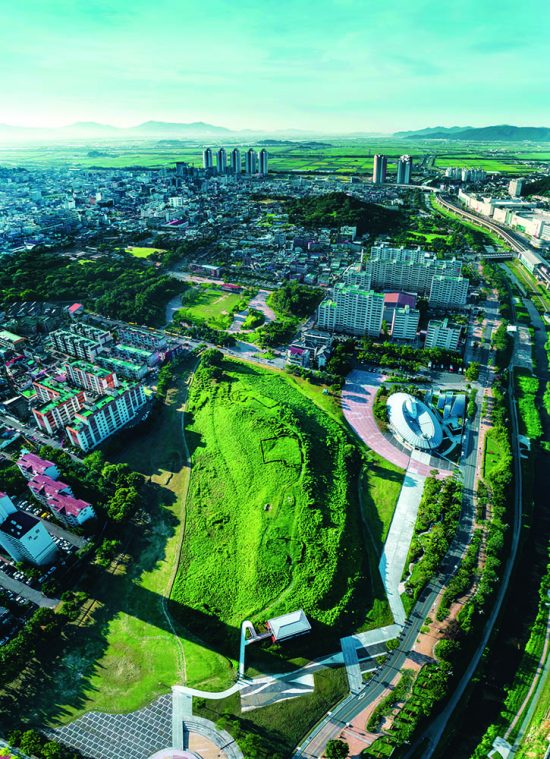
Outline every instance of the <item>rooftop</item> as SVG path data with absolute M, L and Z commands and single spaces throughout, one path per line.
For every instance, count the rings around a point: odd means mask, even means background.
M 306 633 L 311 630 L 311 626 L 303 610 L 299 610 L 268 620 L 267 624 L 275 640 L 280 640 L 292 637 Z
M 398 392 L 390 396 L 387 401 L 387 407 L 389 422 L 391 426 L 398 435 L 411 446 L 423 450 L 432 450 L 438 448 L 443 439 L 443 432 L 440 422 L 428 406 L 408 393 Z

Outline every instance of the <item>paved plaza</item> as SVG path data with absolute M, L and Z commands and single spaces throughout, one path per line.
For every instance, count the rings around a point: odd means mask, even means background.
M 49 737 L 58 739 L 65 744 L 80 751 L 86 759 L 147 759 L 156 752 L 172 744 L 172 694 L 165 694 L 148 706 L 132 713 L 115 715 L 96 712 L 90 712 L 64 727 L 43 732 Z
M 423 461 L 418 455 L 414 455 L 411 462 L 411 451 L 401 446 L 394 440 L 380 431 L 373 412 L 373 405 L 376 394 L 380 386 L 385 381 L 386 376 L 361 370 L 353 370 L 347 377 L 342 393 L 342 410 L 349 424 L 366 445 L 387 460 L 404 469 L 411 467 L 414 473 L 423 476 L 428 476 L 433 468 L 447 470 L 447 465 L 440 461 L 433 458 L 427 458 Z

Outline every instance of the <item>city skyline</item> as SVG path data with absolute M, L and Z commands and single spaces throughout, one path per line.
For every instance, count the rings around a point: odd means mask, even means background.
M 99 0 L 78 6 L 65 0 L 54 0 L 47 5 L 31 0 L 23 6 L 4 10 L 4 28 L 9 30 L 0 53 L 0 70 L 5 74 L 0 123 L 28 126 L 55 127 L 79 121 L 93 121 L 127 127 L 150 119 L 175 122 L 203 121 L 233 129 L 270 130 L 301 129 L 313 132 L 390 132 L 439 125 L 481 126 L 492 124 L 544 125 L 550 120 L 547 76 L 543 62 L 547 45 L 540 31 L 549 12 L 543 0 L 529 0 L 520 8 L 512 2 L 479 4 L 469 0 L 456 9 L 427 0 L 411 7 L 400 0 L 392 0 L 383 7 L 367 8 L 356 0 L 320 0 L 313 15 L 309 4 L 299 0 L 281 2 L 276 16 L 249 0 L 240 4 L 238 13 L 219 0 L 207 0 L 199 7 L 163 0 L 152 6 L 142 0 L 118 3 L 116 7 Z

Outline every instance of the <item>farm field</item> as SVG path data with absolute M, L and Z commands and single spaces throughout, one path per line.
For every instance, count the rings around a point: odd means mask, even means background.
M 196 324 L 205 324 L 211 328 L 226 329 L 231 325 L 233 311 L 238 308 L 243 300 L 242 294 L 237 294 L 224 291 L 218 287 L 209 285 L 200 285 L 186 290 L 182 296 L 182 308 L 176 312 L 175 316 L 177 320 L 187 321 Z
M 356 138 L 328 137 L 311 141 L 307 139 L 289 141 L 283 140 L 266 146 L 270 154 L 270 166 L 273 171 L 312 171 L 368 174 L 372 172 L 374 153 L 383 152 L 388 156 L 389 174 L 395 173 L 395 162 L 402 153 L 410 153 L 417 165 L 428 155 L 438 169 L 450 166 L 477 167 L 492 171 L 523 175 L 535 169 L 534 162 L 548 162 L 550 158 L 547 145 L 518 146 L 501 143 L 497 146 L 493 145 L 433 141 L 427 140 L 373 136 Z M 132 167 L 159 168 L 173 165 L 177 161 L 185 161 L 197 167 L 202 166 L 203 141 L 179 140 L 160 141 L 151 139 L 129 142 L 85 141 L 68 145 L 63 144 L 0 146 L 0 166 L 58 166 L 65 165 L 87 168 L 125 168 Z M 242 148 L 253 146 L 258 149 L 264 145 L 252 139 L 248 143 L 236 143 L 233 136 L 224 141 L 228 147 L 238 144 Z M 216 147 L 219 141 L 213 140 L 211 146 Z
M 359 450 L 343 426 L 310 402 L 284 374 L 225 359 L 215 367 L 203 365 L 196 375 L 189 401 L 190 420 L 186 431 L 192 454 L 192 472 L 187 507 L 184 547 L 172 595 L 173 614 L 209 645 L 233 659 L 237 654 L 239 626 L 247 618 L 260 626 L 270 617 L 303 607 L 313 626 L 313 634 L 286 645 L 281 652 L 263 650 L 262 660 L 276 669 L 278 657 L 312 656 L 333 649 L 340 634 L 376 623 L 367 618 L 374 602 L 360 520 L 356 476 Z M 194 680 L 192 668 L 187 675 Z
M 161 252 L 165 252 L 165 250 L 160 248 L 131 246 L 125 249 L 129 253 L 133 256 L 139 258 L 146 258 L 155 253 Z

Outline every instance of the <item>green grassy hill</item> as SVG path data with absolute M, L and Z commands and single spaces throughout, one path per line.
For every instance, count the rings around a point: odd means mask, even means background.
M 360 450 L 342 426 L 307 397 L 286 376 L 227 359 L 215 368 L 203 363 L 196 374 L 190 395 L 186 434 L 192 454 L 192 474 L 187 504 L 184 546 L 172 597 L 172 611 L 188 629 L 213 648 L 235 658 L 240 624 L 247 617 L 260 624 L 272 616 L 303 607 L 315 627 L 307 642 L 308 652 L 334 645 L 338 634 L 365 626 L 373 601 L 357 495 Z

